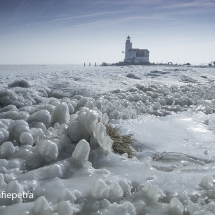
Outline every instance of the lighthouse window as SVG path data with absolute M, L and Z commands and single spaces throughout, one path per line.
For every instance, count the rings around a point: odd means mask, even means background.
M 131 51 L 130 54 L 131 56 Z

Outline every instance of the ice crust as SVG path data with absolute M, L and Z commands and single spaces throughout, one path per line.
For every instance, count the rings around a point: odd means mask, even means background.
M 0 88 L 0 192 L 11 193 L 31 192 L 35 195 L 33 199 L 0 199 L 0 215 L 17 215 L 17 208 L 21 211 L 18 215 L 58 215 L 81 214 L 132 215 L 139 214 L 180 215 L 185 213 L 201 215 L 215 214 L 215 187 L 213 171 L 214 167 L 214 148 L 211 144 L 214 137 L 215 127 L 214 107 L 215 103 L 215 86 L 211 81 L 214 74 L 206 71 L 207 81 L 203 82 L 200 76 L 192 75 L 192 71 L 171 68 L 160 70 L 156 68 L 149 70 L 143 67 L 123 67 L 116 69 L 107 70 L 97 81 L 105 85 L 104 78 L 109 83 L 108 88 L 101 87 L 100 92 L 91 84 L 92 78 L 86 74 L 79 78 L 71 76 L 67 79 L 75 79 L 74 86 L 66 89 L 63 83 L 54 81 L 44 87 L 42 81 L 34 82 L 35 77 L 32 73 L 28 81 L 15 78 L 9 82 L 4 77 L 5 85 Z M 131 160 L 125 154 L 121 156 L 113 153 L 112 148 L 113 142 L 106 133 L 106 126 L 109 122 L 119 125 L 122 132 L 127 133 L 136 132 L 134 137 L 140 141 L 134 143 L 134 147 L 139 149 Z M 181 154 L 159 153 L 142 146 L 140 142 L 157 150 L 165 148 L 169 150 L 172 146 L 177 152 L 191 154 L 191 158 Z M 160 123 L 165 128 L 176 131 L 170 142 L 171 131 L 164 134 L 158 128 Z M 79 87 L 75 82 L 81 85 L 82 81 L 89 89 Z M 157 77 L 162 78 L 157 83 L 153 82 Z M 48 72 L 47 77 L 49 81 L 52 73 Z M 116 89 L 116 81 L 121 89 Z M 166 118 L 169 123 L 173 122 L 166 127 Z M 179 77 L 177 81 L 173 81 L 175 76 Z M 101 70 L 95 70 L 98 76 Z M 183 146 L 175 147 L 181 142 Z M 168 83 L 163 80 L 172 79 Z M 138 125 L 134 125 L 136 119 Z M 187 124 L 186 129 L 182 129 Z M 156 134 L 151 137 L 151 133 Z

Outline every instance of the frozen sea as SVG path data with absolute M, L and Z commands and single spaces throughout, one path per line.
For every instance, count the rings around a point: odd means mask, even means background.
M 71 65 L 0 65 L 0 215 L 93 215 L 97 214 L 110 215 L 215 215 L 215 68 L 211 67 L 202 68 L 198 67 L 174 66 L 144 66 L 102 67 Z M 132 145 L 135 156 L 130 159 L 127 154 L 115 154 L 112 149 L 112 140 L 106 133 L 106 126 L 109 123 L 118 128 L 122 134 L 133 134 L 134 141 Z M 27 196 L 18 196 L 23 193 Z

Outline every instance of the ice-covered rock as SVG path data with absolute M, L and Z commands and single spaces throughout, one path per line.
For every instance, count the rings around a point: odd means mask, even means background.
M 109 195 L 109 189 L 106 183 L 101 179 L 100 179 L 96 181 L 95 182 L 92 187 L 91 191 L 91 195 L 97 200 L 107 199 Z
M 42 140 L 42 142 L 41 140 L 37 146 L 37 149 L 38 153 L 42 156 L 44 160 L 48 161 L 52 161 L 57 159 L 56 158 L 58 157 L 58 149 L 57 145 L 53 142 L 49 140 Z
M 70 117 L 69 113 L 69 109 L 67 103 L 63 102 L 61 103 L 58 105 L 57 105 L 52 114 L 52 115 L 51 119 L 52 123 L 59 122 L 60 124 L 65 123 L 66 125 L 69 121 Z
M 4 142 L 0 147 L 0 156 L 3 158 L 7 158 L 15 153 L 15 148 L 13 144 L 11 143 L 13 142 Z

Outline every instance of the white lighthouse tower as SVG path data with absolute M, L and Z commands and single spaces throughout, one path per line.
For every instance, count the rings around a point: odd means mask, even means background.
M 132 50 L 132 43 L 130 42 L 130 38 L 128 35 L 125 45 L 125 60 L 123 61 L 131 61 L 132 58 L 129 52 L 129 50 Z

